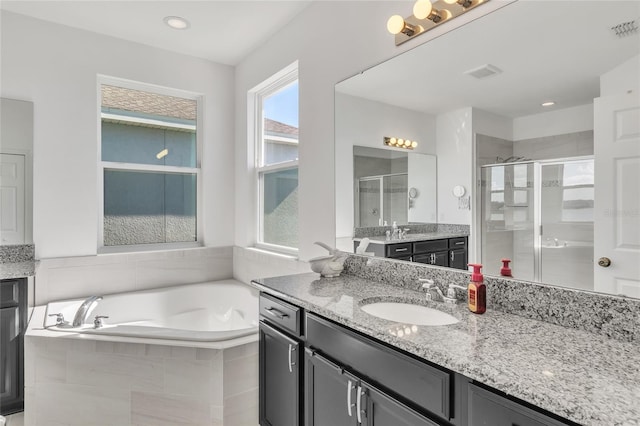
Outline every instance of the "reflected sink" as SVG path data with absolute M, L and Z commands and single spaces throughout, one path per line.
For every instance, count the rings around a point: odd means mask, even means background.
M 371 315 L 387 320 L 409 324 L 432 326 L 457 324 L 459 320 L 450 314 L 431 308 L 419 305 L 395 302 L 380 302 L 365 305 L 360 307 L 363 311 Z

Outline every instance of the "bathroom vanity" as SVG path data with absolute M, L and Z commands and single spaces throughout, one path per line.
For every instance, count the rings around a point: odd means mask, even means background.
M 439 233 L 435 232 L 424 234 L 415 234 L 402 239 L 388 240 L 384 237 L 369 237 L 370 243 L 367 250 L 376 256 L 446 267 L 467 270 L 468 256 L 468 236 L 461 234 Z M 361 239 L 357 237 L 354 241 L 354 252 L 360 243 Z
M 533 426 L 630 424 L 640 418 L 640 411 L 633 402 L 638 392 L 639 372 L 633 367 L 640 359 L 636 345 L 492 310 L 480 316 L 469 313 L 464 304 L 451 305 L 426 301 L 422 292 L 345 275 L 334 279 L 319 278 L 315 273 L 255 280 L 252 284 L 261 290 L 260 313 L 260 425 L 374 425 L 504 425 Z M 445 312 L 457 319 L 457 323 L 444 326 L 429 326 L 385 320 L 365 313 L 360 306 L 383 301 L 424 305 Z

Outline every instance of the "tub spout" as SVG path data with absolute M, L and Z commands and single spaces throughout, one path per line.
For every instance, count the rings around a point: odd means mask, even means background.
M 84 324 L 91 312 L 97 305 L 98 301 L 102 300 L 103 296 L 91 296 L 85 299 L 76 312 L 72 325 L 74 327 L 79 327 Z

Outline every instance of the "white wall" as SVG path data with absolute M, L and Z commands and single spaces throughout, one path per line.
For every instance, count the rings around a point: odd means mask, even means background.
M 471 209 L 458 209 L 458 198 L 453 195 L 452 190 L 454 186 L 459 185 L 464 186 L 466 190 L 465 198 L 469 196 L 472 183 L 472 172 L 474 164 L 473 157 L 473 143 L 472 108 L 465 108 L 438 115 L 436 120 L 438 177 L 438 223 L 471 225 Z
M 584 105 L 554 110 L 546 112 L 515 118 L 513 121 L 513 140 L 515 141 L 559 135 L 584 131 L 589 130 L 593 130 L 593 103 Z
M 335 160 L 336 186 L 335 192 L 336 220 L 336 237 L 349 237 L 353 235 L 354 219 L 353 209 L 354 204 L 353 155 L 353 146 L 365 146 L 401 152 L 436 154 L 435 137 L 435 121 L 434 117 L 415 111 L 339 93 L 336 93 L 335 102 L 336 113 L 335 122 Z M 386 147 L 382 144 L 385 136 L 396 137 L 418 141 L 419 145 L 415 150 L 409 151 L 403 149 Z
M 317 241 L 334 242 L 336 227 L 334 209 L 334 86 L 337 82 L 491 11 L 508 4 L 508 1 L 497 0 L 490 2 L 399 47 L 394 46 L 393 37 L 386 31 L 386 20 L 393 14 L 410 15 L 411 3 L 392 1 L 362 1 L 314 2 L 278 33 L 240 63 L 236 69 L 236 227 L 235 240 L 237 246 L 246 247 L 254 243 L 255 228 L 253 224 L 255 201 L 253 162 L 253 150 L 247 148 L 247 91 L 292 62 L 299 59 L 300 104 L 300 207 L 300 258 L 305 259 L 326 253 L 312 243 Z
M 233 124 L 233 68 L 194 58 L 113 38 L 42 21 L 2 11 L 2 40 L 1 96 L 29 100 L 34 103 L 34 239 L 37 258 L 95 255 L 97 251 L 98 221 L 97 161 L 98 157 L 98 93 L 96 75 L 101 74 L 205 94 L 203 131 L 205 135 L 202 172 L 205 185 L 203 200 L 204 239 L 207 246 L 228 246 L 233 244 L 234 204 L 233 178 L 234 170 Z
M 611 96 L 624 94 L 631 90 L 636 93 L 640 93 L 640 54 L 621 64 L 615 68 L 602 75 L 600 81 L 600 88 L 601 96 Z

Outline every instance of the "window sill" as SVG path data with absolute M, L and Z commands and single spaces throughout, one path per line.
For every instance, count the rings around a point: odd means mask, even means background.
M 188 242 L 184 243 L 171 243 L 149 244 L 122 246 L 107 246 L 99 247 L 97 251 L 98 256 L 99 255 L 132 253 L 149 252 L 162 252 L 173 251 L 196 248 L 204 248 L 203 244 L 199 242 Z

